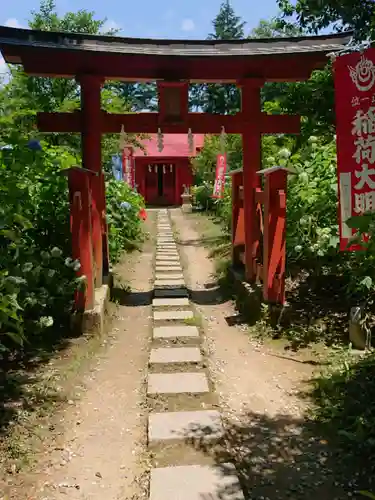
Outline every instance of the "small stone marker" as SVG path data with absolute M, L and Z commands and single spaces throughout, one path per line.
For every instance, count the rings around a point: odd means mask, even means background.
M 196 394 L 209 392 L 209 388 L 207 378 L 205 374 L 201 372 L 191 373 L 178 372 L 174 373 L 148 373 L 148 394 L 176 394 L 187 393 Z
M 186 319 L 190 319 L 194 318 L 194 316 L 193 312 L 188 310 L 186 311 L 174 311 L 168 310 L 170 311 L 154 311 L 153 313 L 153 317 L 155 321 L 177 321 Z
M 189 299 L 187 298 L 154 298 L 152 304 L 155 307 L 177 307 L 188 306 L 189 304 Z
M 186 363 L 199 363 L 202 359 L 202 357 L 199 348 L 195 347 L 174 347 L 168 348 L 155 348 L 151 350 L 150 355 L 150 360 L 149 360 L 151 364 L 163 364 Z
M 220 415 L 218 411 L 210 410 L 205 411 L 170 412 L 160 413 L 153 413 L 149 415 L 148 434 L 149 442 L 156 441 L 172 440 L 193 438 L 200 439 L 212 439 L 220 437 L 224 433 Z
M 153 328 L 153 339 L 161 339 L 182 338 L 199 338 L 199 331 L 197 327 L 189 325 L 182 326 L 162 326 Z
M 151 469 L 150 492 L 149 500 L 245 500 L 234 466 L 228 463 L 215 466 L 200 465 L 174 466 L 162 468 Z

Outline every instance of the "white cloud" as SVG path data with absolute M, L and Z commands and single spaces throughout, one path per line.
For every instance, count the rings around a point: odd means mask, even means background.
M 195 28 L 195 24 L 193 20 L 189 18 L 187 18 L 182 21 L 181 28 L 184 31 L 193 31 Z
M 109 19 L 110 20 L 106 20 L 103 26 L 101 31 L 103 32 L 107 32 L 113 30 L 118 30 L 122 31 L 122 29 L 120 25 L 113 20 Z
M 4 24 L 8 27 L 19 28 L 25 28 L 25 26 L 21 25 L 17 19 L 15 18 L 10 18 L 6 20 Z

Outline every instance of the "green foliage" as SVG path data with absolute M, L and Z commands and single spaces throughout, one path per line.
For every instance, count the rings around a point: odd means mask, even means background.
M 305 28 L 314 33 L 318 33 L 321 29 L 333 26 L 336 31 L 340 31 L 349 29 L 353 29 L 355 37 L 359 40 L 374 39 L 375 15 L 375 5 L 373 0 L 326 0 L 323 2 L 315 0 L 298 0 L 294 3 L 289 0 L 278 0 L 278 4 L 283 14 L 283 20 L 286 25 L 291 17 L 293 20 L 296 18 L 301 27 Z
M 374 425 L 375 415 L 375 406 L 374 402 L 375 392 L 374 380 L 375 372 L 375 357 L 373 354 L 356 361 L 351 357 L 347 356 L 317 379 L 315 383 L 315 389 L 313 395 L 317 405 L 314 411 L 315 418 L 330 429 L 347 448 L 351 460 L 360 457 L 365 460 L 374 456 L 375 450 L 375 429 Z
M 350 290 L 357 293 L 366 298 L 366 302 L 368 306 L 372 306 L 374 301 L 375 285 L 374 269 L 375 267 L 375 215 L 372 213 L 363 214 L 365 215 L 352 217 L 346 222 L 349 227 L 357 231 L 354 237 L 351 241 L 351 244 L 358 245 L 361 249 L 355 252 L 351 256 L 351 271 Z
M 196 178 L 196 183 L 198 184 L 203 181 L 210 182 L 214 182 L 216 167 L 216 156 L 221 153 L 220 137 L 207 135 L 205 138 L 204 146 L 197 157 L 193 161 L 193 167 Z M 224 150 L 227 155 L 227 166 L 228 170 L 234 170 L 242 166 L 242 141 L 241 136 L 229 134 L 225 136 Z
M 212 84 L 196 84 L 191 87 L 190 98 L 192 109 L 202 110 L 207 113 L 232 114 L 240 110 L 240 94 L 238 89 L 235 85 L 229 84 L 224 85 L 211 83 Z M 245 24 L 235 12 L 229 1 L 230 0 L 226 0 L 221 4 L 219 12 L 213 21 L 214 32 L 210 34 L 207 38 L 213 40 L 231 40 L 244 38 L 244 28 Z
M 207 39 L 220 40 L 227 40 L 240 39 L 244 38 L 244 28 L 246 23 L 242 21 L 241 17 L 236 15 L 234 10 L 229 1 L 230 0 L 226 0 L 221 4 L 220 9 L 218 14 L 212 22 L 214 28 L 214 32 L 209 35 Z
M 338 246 L 337 199 L 336 152 L 335 142 L 324 144 L 313 137 L 311 142 L 288 159 L 288 165 L 295 169 L 297 175 L 289 176 L 287 214 L 288 225 L 287 236 L 287 247 L 289 263 L 295 260 L 314 260 L 318 257 L 335 254 Z M 283 160 L 278 156 L 279 163 Z
M 138 247 L 143 237 L 142 222 L 139 216 L 140 209 L 144 207 L 144 201 L 142 197 L 131 189 L 124 182 L 111 179 L 106 184 L 107 218 L 109 234 L 109 248 L 111 261 L 116 263 L 124 250 L 132 250 Z
M 10 149 L 2 149 L 0 161 L 0 349 L 14 348 L 16 344 L 32 343 L 32 336 L 41 335 L 52 326 L 62 325 L 67 321 L 72 308 L 74 291 L 84 284 L 84 278 L 76 279 L 76 272 L 81 264 L 72 261 L 67 178 L 61 175 L 61 170 L 81 163 L 80 138 L 73 134 L 45 134 L 41 151 L 31 151 L 27 145 L 29 140 L 37 137 L 35 130 L 35 118 L 37 111 L 72 111 L 80 107 L 80 90 L 76 80 L 27 77 L 18 69 L 13 69 L 10 81 L 0 89 L 0 145 L 9 145 Z M 112 261 L 116 261 L 123 250 L 134 248 L 142 237 L 141 227 L 138 212 L 143 201 L 123 184 L 109 180 L 107 201 L 109 225 L 109 243 Z M 28 26 L 42 30 L 99 34 L 106 20 L 95 20 L 94 13 L 85 11 L 69 12 L 61 17 L 57 14 L 55 0 L 43 0 L 39 12 L 33 12 Z M 119 90 L 108 85 L 102 92 L 103 108 L 109 112 L 127 112 L 132 109 Z M 118 151 L 118 135 L 109 135 L 103 139 L 103 160 L 108 163 L 110 156 Z M 126 212 L 120 205 L 124 201 L 129 201 L 131 208 Z M 132 135 L 126 140 L 136 142 Z
M 0 164 L 0 195 L 2 200 L 0 214 L 0 349 L 9 345 L 6 337 L 21 344 L 33 335 L 38 334 L 55 323 L 62 325 L 71 309 L 74 291 L 81 285 L 74 272 L 79 264 L 68 258 L 70 251 L 69 213 L 66 178 L 57 174 L 73 160 L 65 150 L 57 148 L 49 148 L 36 152 L 30 151 L 24 141 L 20 141 Z
M 250 33 L 250 38 L 259 38 L 292 37 L 301 36 L 303 33 L 303 29 L 296 24 L 288 23 L 290 24 L 283 23 L 277 18 L 272 18 L 271 20 L 267 20 L 261 19 L 257 27 L 253 28 Z

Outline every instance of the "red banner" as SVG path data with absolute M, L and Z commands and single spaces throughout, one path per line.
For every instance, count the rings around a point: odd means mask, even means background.
M 363 53 L 355 52 L 337 58 L 334 63 L 336 104 L 337 155 L 338 169 L 340 249 L 343 250 L 347 249 L 348 242 L 355 232 L 347 226 L 346 222 L 349 217 L 361 215 L 366 212 L 375 211 L 375 67 L 375 49 L 369 49 Z M 352 246 L 350 250 L 355 250 L 359 247 Z
M 124 148 L 123 153 L 122 159 L 123 171 L 123 180 L 128 184 L 130 188 L 134 189 L 135 185 L 135 159 L 130 148 Z
M 223 196 L 225 184 L 225 177 L 227 165 L 227 159 L 226 154 L 219 154 L 217 156 L 216 173 L 214 186 L 213 193 L 212 197 L 217 198 L 222 198 Z

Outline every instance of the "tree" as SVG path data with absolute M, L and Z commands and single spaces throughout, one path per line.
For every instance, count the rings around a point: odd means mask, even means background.
M 278 0 L 278 4 L 283 14 L 283 19 L 284 23 L 288 23 L 288 19 L 296 17 L 300 26 L 309 30 L 310 32 L 317 33 L 322 29 L 332 26 L 335 31 L 354 30 L 354 35 L 357 40 L 366 40 L 369 38 L 373 40 L 375 35 L 375 2 L 371 0 L 297 0 L 294 6 L 289 0 Z
M 302 142 L 311 135 L 322 135 L 331 137 L 334 132 L 335 121 L 334 108 L 334 90 L 332 74 L 330 64 L 326 69 L 314 72 L 308 81 L 295 83 L 266 83 L 262 89 L 262 102 L 267 112 L 274 113 L 298 114 L 302 116 L 302 133 L 296 143 Z M 261 20 L 258 26 L 252 30 L 250 36 L 256 38 L 294 37 L 306 34 L 306 29 L 295 23 L 285 23 L 280 20 L 280 16 L 269 20 Z
M 257 27 L 256 27 L 251 30 L 249 38 L 265 38 L 288 37 L 294 37 L 299 36 L 303 34 L 303 29 L 299 26 L 297 24 L 289 23 L 288 24 L 280 22 L 279 18 L 272 18 L 270 21 L 261 19 Z
M 218 14 L 212 23 L 214 28 L 214 32 L 209 35 L 207 39 L 220 40 L 227 40 L 240 39 L 244 38 L 244 27 L 246 23 L 242 21 L 240 17 L 236 15 L 234 9 L 230 4 L 230 0 L 226 0 L 221 4 L 220 9 Z
M 227 114 L 233 114 L 240 110 L 240 95 L 238 89 L 233 85 L 207 84 L 201 85 L 193 85 L 191 93 L 191 105 L 193 109 L 198 109 L 208 113 Z M 207 39 L 216 40 L 231 40 L 244 38 L 244 27 L 246 23 L 236 14 L 233 8 L 230 4 L 229 0 L 226 0 L 221 4 L 219 12 L 213 21 L 214 32 L 209 35 Z

